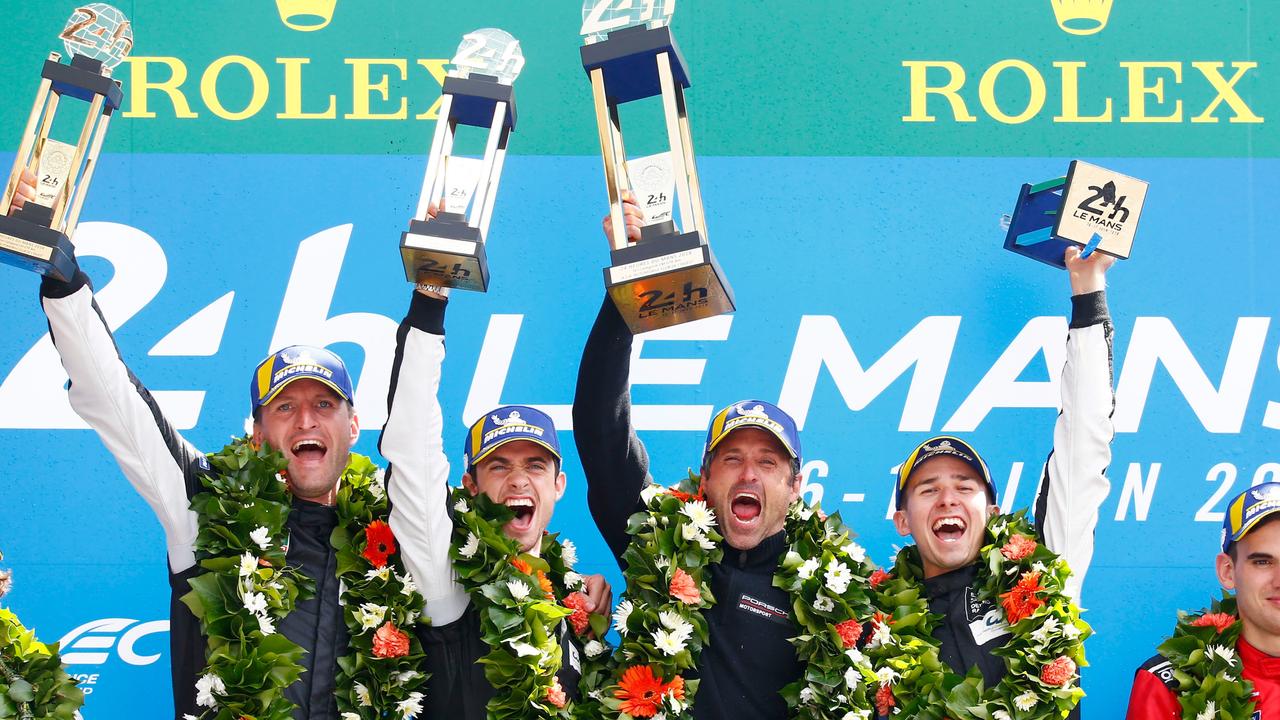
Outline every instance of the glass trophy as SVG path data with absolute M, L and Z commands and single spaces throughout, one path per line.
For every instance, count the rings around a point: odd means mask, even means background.
M 402 234 L 401 253 L 409 282 L 486 292 L 489 278 L 485 244 L 510 133 L 514 130 L 516 117 L 512 84 L 526 63 L 517 39 L 497 28 L 486 28 L 464 35 L 442 88 L 443 96 L 416 212 L 408 231 Z M 455 136 L 460 125 L 488 129 L 482 159 L 454 153 Z M 427 209 L 434 204 L 440 210 L 433 219 Z
M 583 8 L 581 60 L 591 82 L 609 202 L 609 220 L 613 237 L 609 267 L 604 271 L 607 290 L 632 332 L 640 333 L 734 311 L 733 293 L 709 245 L 684 93 L 690 84 L 687 66 L 668 26 L 675 7 L 674 0 L 587 0 Z M 619 106 L 660 96 L 669 151 L 628 160 L 622 133 Z M 625 190 L 634 193 L 646 217 L 639 242 L 629 243 L 625 233 L 621 196 Z
M 1064 252 L 1071 243 L 1084 248 L 1084 253 L 1102 252 L 1124 260 L 1130 256 L 1149 183 L 1079 160 L 1071 161 L 1067 176 L 1035 184 L 1024 184 L 1007 228 L 1004 248 L 1060 268 L 1065 268 Z
M 61 34 L 71 64 L 62 63 L 60 53 L 51 52 L 42 69 L 40 85 L 0 202 L 0 261 L 67 281 L 74 272 L 74 247 L 71 242 L 111 118 L 122 101 L 121 83 L 110 76 L 134 46 L 130 21 L 118 9 L 98 2 L 75 9 Z M 87 114 L 77 141 L 73 144 L 50 138 L 54 120 L 62 99 L 88 104 Z M 24 170 L 37 175 L 36 197 L 22 208 L 12 212 L 14 197 Z

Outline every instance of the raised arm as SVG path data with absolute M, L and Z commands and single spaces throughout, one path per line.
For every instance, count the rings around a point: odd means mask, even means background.
M 388 461 L 387 486 L 391 506 L 390 523 L 406 563 L 426 601 L 426 614 L 437 627 L 459 619 L 470 601 L 464 589 L 455 582 L 449 554 L 452 526 L 447 507 L 450 467 L 443 446 L 443 415 L 438 396 L 444 352 L 444 317 L 448 301 L 440 294 L 415 291 L 406 317 L 399 327 L 388 399 L 388 414 L 378 448 Z
M 177 573 L 195 566 L 196 515 L 189 509 L 190 499 L 200 489 L 199 476 L 210 469 L 204 455 L 183 439 L 165 418 L 154 398 L 124 363 L 107 325 L 93 297 L 89 278 L 79 270 L 69 283 L 45 278 L 41 287 L 41 302 L 48 319 L 52 339 L 70 379 L 69 399 L 76 413 L 95 430 L 139 495 L 146 501 L 164 528 L 171 571 Z
M 587 483 L 589 508 L 598 528 L 616 558 L 620 559 L 629 542 L 626 527 L 629 516 L 638 508 L 640 491 L 648 478 L 648 456 L 632 425 L 629 385 L 630 362 L 633 336 L 610 298 L 606 296 L 582 354 L 573 409 L 574 437 Z M 639 207 L 628 201 L 625 205 L 628 235 L 633 239 L 639 238 Z M 606 234 L 611 231 L 607 219 L 604 223 Z
M 1047 461 L 1034 504 L 1037 530 L 1047 546 L 1065 558 L 1074 573 L 1065 591 L 1078 602 L 1085 577 L 1093 555 L 1095 530 L 1101 505 L 1111 489 L 1106 473 L 1111 460 L 1110 444 L 1114 435 L 1112 420 L 1114 408 L 1112 335 L 1113 329 L 1105 297 L 1105 274 L 1115 259 L 1098 252 L 1081 261 L 1078 248 L 1068 248 L 1066 258 L 1072 289 L 1072 316 L 1067 341 L 1066 359 L 1061 380 L 1062 408 L 1055 425 L 1053 449 Z

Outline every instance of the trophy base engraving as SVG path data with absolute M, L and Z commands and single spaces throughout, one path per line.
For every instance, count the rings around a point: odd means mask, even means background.
M 410 230 L 402 234 L 401 251 L 407 281 L 480 292 L 487 291 L 489 276 L 484 242 L 478 229 L 467 224 L 462 215 L 442 212 L 435 219 L 428 221 L 411 221 Z
M 22 218 L 26 208 L 13 216 L 0 216 L 0 262 L 64 281 L 70 280 L 75 273 L 74 246 L 65 235 L 48 227 Z
M 699 233 L 672 234 L 613 251 L 611 255 L 611 266 L 604 271 L 608 292 L 633 333 L 645 332 L 731 312 L 736 309 L 732 291 L 709 246 L 702 242 Z

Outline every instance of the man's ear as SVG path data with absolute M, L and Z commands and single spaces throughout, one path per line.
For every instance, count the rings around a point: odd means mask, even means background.
M 1227 590 L 1235 590 L 1234 569 L 1235 563 L 1227 553 L 1220 553 L 1216 559 L 1216 572 L 1220 585 Z
M 556 500 L 558 501 L 562 498 L 566 488 L 567 482 L 567 478 L 565 472 L 560 472 L 557 477 L 555 482 L 556 496 Z
M 479 490 L 477 483 L 470 473 L 464 473 L 462 477 L 462 483 L 464 488 L 474 496 L 478 494 Z
M 354 447 L 359 438 L 360 432 L 359 422 L 357 413 L 353 409 L 351 414 L 350 429 L 350 441 L 349 448 Z
M 893 522 L 896 529 L 900 536 L 907 536 L 912 535 L 907 521 L 906 514 L 903 510 L 895 510 L 893 517 Z
M 251 442 L 256 447 L 262 447 L 263 438 L 262 437 L 262 430 L 261 423 L 254 419 L 252 426 Z
M 796 473 L 792 479 L 790 490 L 789 500 L 792 504 L 799 498 L 801 489 L 803 485 L 803 478 L 800 473 Z

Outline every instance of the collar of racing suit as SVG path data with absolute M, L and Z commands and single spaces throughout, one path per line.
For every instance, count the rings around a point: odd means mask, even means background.
M 1237 642 L 1237 648 L 1245 667 L 1254 669 L 1258 673 L 1270 677 L 1280 677 L 1280 657 L 1272 656 L 1255 647 L 1246 641 L 1242 633 Z
M 785 529 L 765 538 L 757 546 L 743 551 L 732 547 L 726 542 L 723 543 L 724 557 L 722 563 L 729 564 L 739 569 L 751 571 L 763 571 L 771 573 L 776 571 L 782 554 L 786 546 Z
M 976 577 L 977 571 L 977 562 L 962 567 L 925 580 L 923 580 L 927 597 L 940 597 L 972 585 Z

